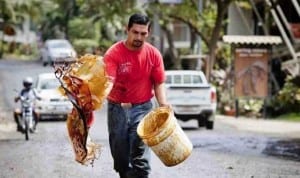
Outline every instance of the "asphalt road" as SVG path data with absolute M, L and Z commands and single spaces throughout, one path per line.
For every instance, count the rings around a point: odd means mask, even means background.
M 229 178 L 234 177 L 238 178 L 245 177 L 300 177 L 300 164 L 299 160 L 300 148 L 299 144 L 300 132 L 300 124 L 281 122 L 270 120 L 247 119 L 241 118 L 237 119 L 218 115 L 215 124 L 215 129 L 211 131 L 203 128 L 198 128 L 196 122 L 192 121 L 184 123 L 178 122 L 193 144 L 193 150 L 191 155 L 182 163 L 173 167 L 165 167 L 156 155 L 152 154 L 152 169 L 151 178 L 177 178 L 224 177 Z M 66 126 L 64 121 L 45 121 L 40 123 L 38 127 L 39 132 L 33 135 L 29 141 L 25 141 L 24 136 L 16 131 L 12 116 L 12 110 L 16 106 L 13 102 L 13 98 L 16 93 L 12 90 L 21 88 L 23 77 L 29 75 L 34 76 L 39 73 L 53 71 L 51 67 L 43 67 L 39 61 L 28 62 L 20 61 L 6 61 L 0 60 L 0 92 L 4 94 L 0 96 L 0 111 L 0 178 L 69 178 L 94 177 L 117 178 L 117 174 L 113 171 L 112 160 L 109 149 L 106 121 L 106 103 L 102 109 L 96 112 L 96 121 L 90 131 L 91 136 L 94 141 L 102 145 L 102 151 L 99 159 L 95 161 L 94 166 L 84 166 L 77 163 L 74 159 L 74 155 L 67 134 Z

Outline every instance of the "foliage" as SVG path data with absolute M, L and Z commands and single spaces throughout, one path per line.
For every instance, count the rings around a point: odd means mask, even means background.
M 136 0 L 121 1 L 101 0 L 91 0 L 89 1 L 79 1 L 78 3 L 79 7 L 80 15 L 90 19 L 92 23 L 98 23 L 100 29 L 96 32 L 101 34 L 97 36 L 102 39 L 97 39 L 101 42 L 103 39 L 112 41 L 119 40 L 116 37 L 116 33 L 123 32 L 125 25 L 130 14 L 139 11 L 136 7 Z
M 112 41 L 103 39 L 104 40 L 100 40 L 99 42 L 99 46 L 103 51 L 101 52 L 105 52 L 113 43 Z
M 11 43 L 4 43 L 3 49 L 5 53 L 3 56 L 3 59 L 15 59 L 28 60 L 37 59 L 39 56 L 39 51 L 36 44 L 32 44 L 28 45 L 29 44 Z
M 219 87 L 217 87 L 218 101 L 218 110 L 223 114 L 230 110 L 235 110 L 235 101 L 233 95 L 233 90 L 229 88 L 220 90 L 222 89 Z
M 262 116 L 261 112 L 263 107 L 264 101 L 263 99 L 240 99 L 239 102 L 239 114 L 250 117 L 260 117 Z
M 94 48 L 98 47 L 98 42 L 96 40 L 90 39 L 76 39 L 73 41 L 73 45 L 79 56 L 80 55 L 84 55 L 86 53 L 92 53 Z
M 281 114 L 291 112 L 299 112 L 300 98 L 300 85 L 294 82 L 292 82 L 296 79 L 289 76 L 287 78 L 283 88 L 280 90 L 278 94 L 274 97 L 271 105 L 274 109 L 279 110 Z
M 70 27 L 69 32 L 69 38 L 72 39 L 92 39 L 95 37 L 96 33 L 94 25 L 89 19 L 81 18 L 77 18 L 72 20 L 71 19 L 69 26 Z
M 216 51 L 216 64 L 214 65 L 214 69 L 217 70 L 222 70 L 220 69 L 226 70 L 226 69 L 231 67 L 232 63 L 231 48 L 230 44 L 223 44 L 219 46 Z
M 148 12 L 152 12 L 153 15 L 157 14 L 163 23 L 161 26 L 166 28 L 169 23 L 178 21 L 182 23 L 187 25 L 190 29 L 192 35 L 195 36 L 195 35 L 200 37 L 207 50 L 208 56 L 206 62 L 206 70 L 205 72 L 209 81 L 211 81 L 210 75 L 216 60 L 215 57 L 215 52 L 217 48 L 217 44 L 220 38 L 223 33 L 225 23 L 226 14 L 229 6 L 234 0 L 213 0 L 215 1 L 206 0 L 200 1 L 203 3 L 198 5 L 199 1 L 183 0 L 181 3 L 171 6 L 165 3 L 159 3 L 156 1 L 148 6 L 152 11 L 148 10 Z M 191 52 L 194 45 L 195 41 L 193 37 L 191 40 Z M 180 59 L 178 57 L 174 63 L 178 64 Z M 173 40 L 169 40 L 169 46 L 172 47 L 171 42 Z M 170 56 L 176 57 L 176 52 Z M 174 49 L 170 49 L 171 52 L 175 51 Z M 169 38 L 173 37 L 170 34 L 168 37 Z M 200 6 L 202 7 L 200 11 Z
M 289 113 L 281 115 L 275 119 L 283 120 L 288 121 L 290 121 L 299 122 L 300 120 L 300 112 L 294 113 L 296 112 L 291 112 L 293 113 Z

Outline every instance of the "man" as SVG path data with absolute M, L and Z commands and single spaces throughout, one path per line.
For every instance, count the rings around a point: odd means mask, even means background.
M 33 108 L 33 104 L 36 99 L 40 100 L 41 98 L 37 95 L 36 91 L 32 88 L 33 83 L 33 79 L 30 77 L 26 77 L 23 81 L 23 88 L 20 93 L 16 98 L 15 96 L 15 102 L 17 102 L 22 99 L 20 98 L 22 97 L 27 98 L 31 101 L 30 103 L 32 108 Z M 20 123 L 19 118 L 22 117 L 22 106 L 20 110 L 16 109 L 14 112 L 14 118 L 17 125 L 17 131 L 23 132 L 25 126 Z M 34 122 L 35 120 L 34 125 L 30 126 L 30 132 L 35 133 L 37 124 L 38 124 L 39 118 L 36 112 L 34 110 L 32 111 Z
M 104 61 L 106 65 L 106 71 L 113 83 L 111 91 L 108 97 L 108 122 L 109 140 L 111 152 L 114 162 L 114 168 L 119 174 L 121 178 L 147 178 L 150 172 L 150 149 L 141 140 L 138 136 L 136 130 L 139 123 L 146 114 L 152 110 L 152 105 L 151 98 L 155 95 L 157 101 L 160 106 L 169 106 L 166 100 L 164 85 L 165 78 L 163 61 L 160 52 L 146 41 L 150 31 L 150 22 L 147 16 L 140 14 L 133 14 L 129 19 L 128 25 L 126 29 L 127 35 L 127 39 L 119 42 L 110 47 L 104 56 Z

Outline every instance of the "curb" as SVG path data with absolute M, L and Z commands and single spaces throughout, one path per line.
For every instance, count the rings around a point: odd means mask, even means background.
M 298 122 L 294 122 L 278 120 L 262 119 L 253 119 L 241 117 L 238 118 L 220 115 L 219 114 L 216 118 L 217 121 L 231 126 L 234 127 L 239 130 L 249 131 L 254 132 L 265 133 L 274 134 L 278 134 L 290 137 L 295 137 L 300 138 L 300 123 Z

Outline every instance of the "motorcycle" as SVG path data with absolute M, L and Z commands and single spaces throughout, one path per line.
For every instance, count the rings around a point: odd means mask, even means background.
M 29 140 L 29 132 L 34 132 L 35 122 L 34 116 L 35 114 L 33 108 L 34 100 L 29 98 L 29 97 L 20 96 L 21 105 L 21 109 L 15 109 L 14 113 L 15 119 L 18 125 L 18 131 L 20 131 L 25 134 L 25 139 L 28 140 Z

